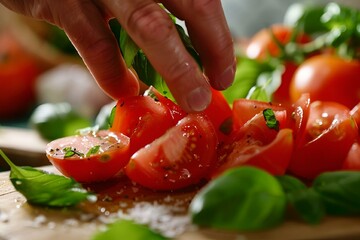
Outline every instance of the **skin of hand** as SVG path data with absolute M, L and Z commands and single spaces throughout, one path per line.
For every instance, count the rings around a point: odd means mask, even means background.
M 233 44 L 223 11 L 220 0 L 164 0 L 160 1 L 148 0 L 64 0 L 60 1 L 46 0 L 0 0 L 4 6 L 18 13 L 55 24 L 64 30 L 98 83 L 101 88 L 114 99 L 139 93 L 139 83 L 136 76 L 126 66 L 122 58 L 118 44 L 108 24 L 109 19 L 116 18 L 122 26 L 147 56 L 156 70 L 163 76 L 177 102 L 185 111 L 196 112 L 204 110 L 211 101 L 211 91 L 210 86 L 219 90 L 225 89 L 231 85 L 235 74 L 236 64 Z M 202 61 L 204 69 L 204 73 L 200 70 L 195 61 L 188 53 L 184 47 L 173 23 L 164 9 L 159 6 L 159 1 L 169 11 L 179 19 L 184 21 L 190 38 Z

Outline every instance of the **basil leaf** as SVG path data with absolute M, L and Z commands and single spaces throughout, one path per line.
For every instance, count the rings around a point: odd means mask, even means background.
M 263 115 L 266 122 L 266 125 L 271 129 L 275 129 L 273 130 L 279 131 L 279 124 L 280 124 L 278 120 L 277 120 L 275 115 L 272 109 L 268 108 L 263 110 Z
M 286 204 L 286 198 L 281 186 L 273 176 L 263 170 L 253 167 L 244 166 L 242 167 L 231 169 L 212 181 L 199 192 L 194 198 L 190 205 L 190 211 L 194 224 L 221 229 L 238 230 L 244 231 L 251 230 L 259 230 L 273 227 L 278 225 L 283 221 Z
M 286 194 L 287 199 L 288 203 L 295 211 L 298 216 L 302 219 L 308 223 L 313 224 L 317 224 L 322 220 L 325 215 L 325 210 L 321 200 L 320 196 L 315 190 L 311 188 L 307 188 L 305 184 L 296 178 L 288 175 L 278 176 L 277 178 L 279 182 L 282 186 Z
M 151 230 L 147 227 L 143 225 L 137 224 L 131 221 L 127 220 L 120 220 L 111 224 L 106 231 L 96 233 L 92 239 L 93 240 L 104 240 L 115 239 L 138 240 L 142 240 L 146 239 L 157 240 L 163 240 L 168 239 Z
M 267 63 L 261 63 L 256 60 L 243 57 L 238 57 L 237 65 L 236 70 L 234 81 L 232 85 L 228 88 L 222 92 L 228 103 L 232 104 L 235 99 L 241 98 L 245 98 L 248 94 L 251 88 L 256 85 L 259 75 L 264 72 L 272 71 L 275 69 Z
M 314 190 L 317 191 L 320 195 L 324 204 L 327 213 L 335 215 L 356 215 L 360 214 L 360 172 L 356 171 L 339 171 L 335 172 L 330 172 L 324 173 L 320 175 L 314 180 L 313 185 Z
M 65 207 L 74 206 L 85 200 L 90 200 L 95 197 L 80 186 L 81 185 L 72 179 L 57 175 L 47 173 L 44 171 L 29 167 L 19 167 L 13 164 L 7 157 L 1 149 L 0 154 L 9 165 L 11 167 L 10 180 L 17 191 L 24 195 L 24 196 L 30 204 L 52 207 Z
M 100 149 L 100 145 L 95 145 L 97 146 L 94 146 L 91 148 L 89 150 L 86 154 L 86 155 L 84 156 L 89 157 L 94 154 L 97 154 L 98 153 Z
M 120 31 L 120 35 L 119 40 L 120 48 L 126 64 L 128 68 L 132 66 L 134 58 L 140 49 L 123 28 L 121 28 Z

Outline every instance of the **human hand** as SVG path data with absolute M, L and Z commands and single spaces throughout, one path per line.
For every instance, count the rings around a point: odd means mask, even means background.
M 171 13 L 185 22 L 191 40 L 199 54 L 203 64 L 205 76 L 201 71 L 192 57 L 188 54 L 179 37 L 175 27 L 165 10 L 158 5 L 159 0 L 64 0 L 60 1 L 44 0 L 16 0 L 0 0 L 2 4 L 12 10 L 28 16 L 47 21 L 58 26 L 64 30 L 102 89 L 115 99 L 124 96 L 139 94 L 139 84 L 136 77 L 126 66 L 122 57 L 116 40 L 108 25 L 108 21 L 115 17 L 136 43 L 144 52 L 154 67 L 166 81 L 173 95 L 182 108 L 190 113 L 205 109 L 211 99 L 210 85 L 219 90 L 225 89 L 232 83 L 236 66 L 232 40 L 224 16 L 220 0 L 164 0 L 160 1 Z

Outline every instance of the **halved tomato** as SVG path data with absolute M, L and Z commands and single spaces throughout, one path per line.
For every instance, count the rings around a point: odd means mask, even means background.
M 210 170 L 215 165 L 217 139 L 215 130 L 212 124 L 205 115 L 197 114 L 190 114 L 184 118 L 175 126 L 167 131 L 164 135 L 135 153 L 126 167 L 125 172 L 130 179 L 146 187 L 157 190 L 172 190 L 182 188 L 197 183 L 208 175 Z
M 130 158 L 129 151 L 129 147 L 130 139 L 126 136 L 120 133 L 117 133 L 106 130 L 102 130 L 97 132 L 93 132 L 83 135 L 77 135 L 58 139 L 48 143 L 46 150 L 46 154 L 50 162 L 63 174 L 74 179 L 79 182 L 86 183 L 104 181 L 110 179 L 120 172 L 128 162 Z
M 289 166 L 289 172 L 299 177 L 311 180 L 323 172 L 340 170 L 351 147 L 358 137 L 358 128 L 354 120 L 350 114 L 350 110 L 345 106 L 341 104 L 333 102 L 328 102 L 316 101 L 310 104 L 310 112 L 308 121 L 306 127 L 306 131 L 304 141 L 304 145 L 296 148 L 295 150 Z
M 293 137 L 292 130 L 287 128 L 281 129 L 278 131 L 267 126 L 264 118 L 263 113 L 257 113 L 252 119 L 248 121 L 237 131 L 233 132 L 228 142 L 220 146 L 218 153 L 218 156 L 220 165 L 213 175 L 215 177 L 228 169 L 244 165 L 249 165 L 261 168 L 274 175 L 283 175 L 287 169 L 293 148 Z M 274 112 L 276 119 L 285 119 L 286 115 L 286 110 Z
M 360 171 L 360 144 L 358 139 L 353 145 L 352 145 L 344 162 L 342 168 L 342 170 L 353 170 Z

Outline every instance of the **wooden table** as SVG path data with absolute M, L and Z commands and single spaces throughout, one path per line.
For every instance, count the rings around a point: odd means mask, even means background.
M 23 196 L 14 189 L 9 179 L 9 172 L 0 172 L 0 240 L 54 240 L 58 239 L 75 240 L 90 239 L 96 231 L 104 228 L 106 224 L 120 218 L 129 218 L 139 222 L 150 224 L 156 229 L 162 231 L 171 236 L 175 235 L 175 239 L 183 240 L 238 239 L 265 239 L 269 240 L 274 239 L 360 239 L 360 218 L 326 218 L 320 225 L 312 226 L 296 220 L 288 220 L 279 227 L 268 231 L 249 233 L 237 233 L 225 232 L 208 229 L 199 229 L 190 224 L 187 214 L 187 206 L 195 192 L 191 190 L 178 193 L 155 193 L 125 181 L 120 181 L 91 187 L 98 193 L 98 202 L 91 204 L 83 204 L 75 209 L 48 209 L 29 205 Z M 37 151 L 27 149 L 21 151 L 24 154 L 29 151 L 33 153 L 32 157 L 40 153 L 44 143 L 35 135 L 31 135 L 37 139 L 32 142 L 37 142 L 39 148 Z M 50 172 L 59 173 L 51 166 L 46 166 L 42 169 Z M 29 160 L 23 159 L 28 163 L 34 161 L 34 159 Z M 5 136 L 0 132 L 0 138 Z M 1 142 L 7 142 L 2 139 L 0 143 L 2 149 Z

